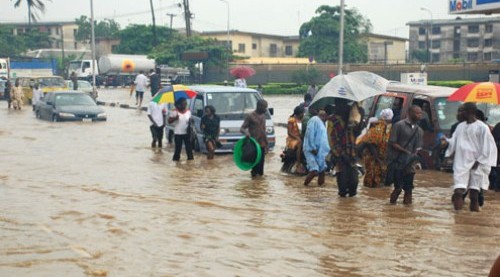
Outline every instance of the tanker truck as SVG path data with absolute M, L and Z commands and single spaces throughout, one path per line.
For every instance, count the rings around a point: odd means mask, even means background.
M 156 64 L 154 60 L 148 58 L 144 55 L 128 55 L 108 54 L 110 55 L 101 56 L 96 64 L 95 72 L 96 76 L 96 85 L 115 86 L 125 86 L 130 84 L 138 73 L 143 70 L 146 75 L 151 69 L 155 69 Z M 92 60 L 76 60 L 69 63 L 69 73 L 75 72 L 78 78 L 92 82 Z

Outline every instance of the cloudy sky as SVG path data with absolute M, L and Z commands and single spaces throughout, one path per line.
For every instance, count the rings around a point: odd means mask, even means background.
M 314 16 L 314 11 L 321 5 L 340 5 L 340 0 L 325 1 L 321 0 L 226 0 L 229 6 L 230 22 L 230 28 L 243 31 L 283 35 L 297 35 L 300 25 Z M 375 33 L 404 37 L 408 37 L 408 29 L 405 23 L 416 20 L 429 19 L 432 15 L 427 11 L 421 11 L 421 7 L 430 9 L 434 19 L 455 18 L 448 13 L 448 0 L 422 0 L 418 1 L 402 0 L 344 0 L 348 8 L 357 8 L 360 13 L 371 20 Z M 129 24 L 151 24 L 151 16 L 149 8 L 149 0 L 94 0 L 94 12 L 96 19 L 113 18 L 123 27 Z M 227 6 L 223 0 L 190 0 L 190 8 L 194 16 L 192 23 L 192 29 L 198 31 L 227 30 Z M 40 21 L 69 21 L 83 14 L 90 16 L 90 0 L 46 0 L 46 14 L 41 14 Z M 157 24 L 169 25 L 169 18 L 166 13 L 177 14 L 173 19 L 173 28 L 179 28 L 184 26 L 182 11 L 177 4 L 183 0 L 153 0 L 157 20 Z M 0 22 L 27 22 L 27 8 L 25 3 L 17 9 L 13 9 L 13 1 L 7 0 L 0 0 Z

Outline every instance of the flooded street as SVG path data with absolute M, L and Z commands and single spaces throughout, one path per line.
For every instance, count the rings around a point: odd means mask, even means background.
M 486 276 L 500 252 L 500 194 L 489 191 L 485 194 L 486 202 L 480 213 L 454 212 L 451 203 L 451 174 L 431 171 L 420 172 L 417 177 L 413 206 L 388 205 L 391 188 L 368 189 L 360 186 L 358 197 L 339 199 L 334 178 L 329 176 L 324 187 L 303 187 L 303 178 L 280 173 L 280 152 L 285 143 L 286 128 L 276 126 L 277 148 L 266 157 L 265 177 L 251 181 L 250 173 L 237 170 L 230 155 L 217 155 L 214 161 L 207 161 L 204 155 L 196 153 L 194 161 L 187 161 L 183 151 L 180 164 L 172 162 L 173 146 L 152 151 L 148 119 L 145 112 L 105 106 L 109 121 L 100 123 L 54 123 L 35 119 L 28 106 L 20 112 L 7 109 L 5 101 L 0 101 L 0 142 L 2 154 L 0 162 L 0 276 Z M 275 107 L 275 123 L 284 123 L 302 97 L 267 97 L 271 107 Z

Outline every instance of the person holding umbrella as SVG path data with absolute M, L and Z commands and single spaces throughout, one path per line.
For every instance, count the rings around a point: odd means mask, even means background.
M 189 109 L 187 109 L 187 102 L 186 98 L 179 98 L 174 104 L 176 109 L 169 115 L 168 122 L 171 124 L 175 122 L 174 133 L 174 138 L 175 148 L 174 152 L 173 161 L 179 161 L 183 142 L 185 147 L 188 159 L 189 160 L 193 160 L 192 144 L 188 134 L 189 123 L 191 118 L 191 113 Z
M 236 77 L 234 84 L 235 87 L 246 88 L 247 86 L 246 80 L 245 78 L 252 76 L 256 73 L 254 69 L 248 66 L 238 66 L 231 69 L 230 72 L 232 76 Z

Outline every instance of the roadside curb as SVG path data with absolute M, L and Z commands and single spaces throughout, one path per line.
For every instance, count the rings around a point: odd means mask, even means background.
M 118 102 L 112 102 L 96 101 L 97 105 L 107 106 L 112 107 L 117 107 L 127 109 L 137 110 L 138 108 L 139 107 L 128 105 L 130 104 L 121 104 Z M 147 111 L 147 107 L 141 107 L 140 110 L 145 111 Z

